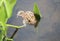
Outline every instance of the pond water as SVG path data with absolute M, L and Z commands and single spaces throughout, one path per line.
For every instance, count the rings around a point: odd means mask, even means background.
M 9 24 L 18 25 L 22 25 L 22 20 L 19 16 L 19 18 L 16 18 L 16 15 L 19 10 L 24 10 L 25 11 L 34 9 L 33 8 L 33 5 L 35 1 L 38 5 L 40 10 L 41 10 L 42 16 L 43 17 L 40 22 L 38 26 L 38 32 L 36 32 L 34 31 L 34 27 L 30 25 L 27 25 L 27 27 L 19 29 L 17 33 L 14 38 L 14 41 L 60 41 L 60 0 L 17 0 L 17 4 L 15 6 L 13 10 L 13 14 L 11 18 L 10 18 L 8 22 Z M 15 29 L 11 28 L 9 28 L 8 31 L 8 36 L 11 36 Z

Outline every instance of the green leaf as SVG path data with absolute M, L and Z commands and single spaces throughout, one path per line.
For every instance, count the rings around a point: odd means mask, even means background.
M 0 41 L 3 41 L 3 39 L 6 34 L 6 25 L 5 25 L 1 23 L 0 24 Z
M 41 13 L 37 5 L 37 3 L 34 3 L 33 11 L 36 19 L 37 21 L 35 25 L 34 24 L 35 28 L 37 27 L 39 22 L 40 22 L 42 15 L 41 17 Z
M 1 29 L 0 31 L 0 41 L 2 41 L 3 37 L 3 34 L 1 33 L 3 33 Z
M 36 14 L 39 15 L 41 18 L 41 13 L 37 5 L 37 3 L 34 3 L 33 11 L 35 15 Z
M 3 37 L 7 35 L 7 29 L 6 24 L 7 20 L 11 17 L 13 8 L 16 2 L 16 0 L 0 0 L 0 26 L 3 26 L 1 27 L 0 28 L 0 41 L 3 41 Z
M 0 7 L 2 5 L 3 1 L 4 0 L 0 0 Z
M 4 0 L 4 4 L 6 9 L 8 19 L 9 18 L 11 17 L 13 8 L 16 3 L 16 0 Z
M 13 39 L 9 38 L 4 39 L 7 41 L 13 41 Z
M 4 22 L 3 23 L 7 21 L 5 20 L 7 20 L 12 16 L 12 12 L 13 8 L 16 3 L 16 0 L 0 0 L 0 22 Z
M 7 18 L 6 10 L 4 6 L 4 5 L 3 3 L 0 7 L 0 22 L 5 23 L 5 22 Z

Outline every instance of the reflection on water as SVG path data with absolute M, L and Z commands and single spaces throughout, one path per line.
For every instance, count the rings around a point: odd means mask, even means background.
M 22 25 L 22 19 L 19 17 L 17 20 L 16 15 L 19 10 L 23 10 L 27 11 L 28 10 L 32 10 L 33 6 L 33 3 L 36 2 L 37 2 L 42 14 L 43 18 L 42 17 L 41 21 L 38 26 L 38 33 L 36 32 L 34 32 L 34 30 L 33 26 L 27 25 L 27 27 L 20 29 L 19 30 L 15 36 L 14 39 L 14 41 L 60 41 L 60 35 L 59 37 L 60 33 L 60 17 L 59 19 L 60 15 L 59 12 L 60 14 L 60 1 L 58 0 L 17 0 L 17 3 L 15 7 L 14 6 L 13 15 L 11 18 L 12 19 L 9 19 L 8 23 L 16 25 Z M 9 28 L 8 32 L 8 36 L 12 36 L 11 35 L 15 29 L 11 28 Z M 58 3 L 58 1 L 59 1 L 59 2 Z

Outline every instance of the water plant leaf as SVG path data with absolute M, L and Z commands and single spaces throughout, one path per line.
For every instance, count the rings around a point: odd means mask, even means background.
M 0 7 L 2 5 L 3 1 L 4 0 L 0 0 Z
M 3 23 L 6 21 L 7 15 L 5 11 L 5 8 L 3 3 L 0 7 L 0 22 L 4 22 Z
M 34 3 L 33 11 L 36 19 L 37 21 L 35 25 L 34 25 L 36 29 L 38 25 L 39 21 L 40 22 L 42 15 L 41 17 L 41 13 L 38 7 L 37 3 Z
M 39 15 L 41 18 L 41 13 L 38 7 L 37 3 L 34 3 L 33 11 L 35 15 L 36 14 Z
M 16 2 L 16 0 L 0 0 L 0 26 L 1 24 L 0 28 L 0 32 L 1 30 L 0 35 L 0 41 L 3 41 L 3 37 L 6 35 L 7 31 L 6 23 L 8 19 L 12 16 L 12 11 L 14 6 Z
M 6 25 L 0 22 L 0 41 L 3 41 L 3 39 L 6 34 Z
M 16 0 L 0 0 L 0 4 L 1 2 L 0 7 L 0 21 L 2 21 L 4 23 L 6 20 L 7 17 L 9 19 L 12 15 L 12 11 L 14 6 L 16 2 Z
M 4 4 L 6 9 L 7 17 L 10 18 L 11 17 L 13 8 L 16 3 L 16 0 L 4 0 Z
M 37 26 L 37 25 L 41 19 L 42 15 L 41 16 L 41 12 L 38 7 L 37 3 L 34 3 L 33 11 L 36 18 L 37 22 L 35 26 Z

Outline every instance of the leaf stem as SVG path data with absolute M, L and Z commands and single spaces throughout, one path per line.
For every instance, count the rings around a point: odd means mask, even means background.
M 6 25 L 14 28 L 21 28 L 25 26 L 17 26 L 9 24 Z
M 17 26 L 8 24 L 6 25 L 14 28 L 16 28 L 16 29 L 13 33 L 10 38 L 13 39 L 13 38 L 17 32 L 19 28 L 25 27 L 23 26 L 25 25 L 19 26 Z

